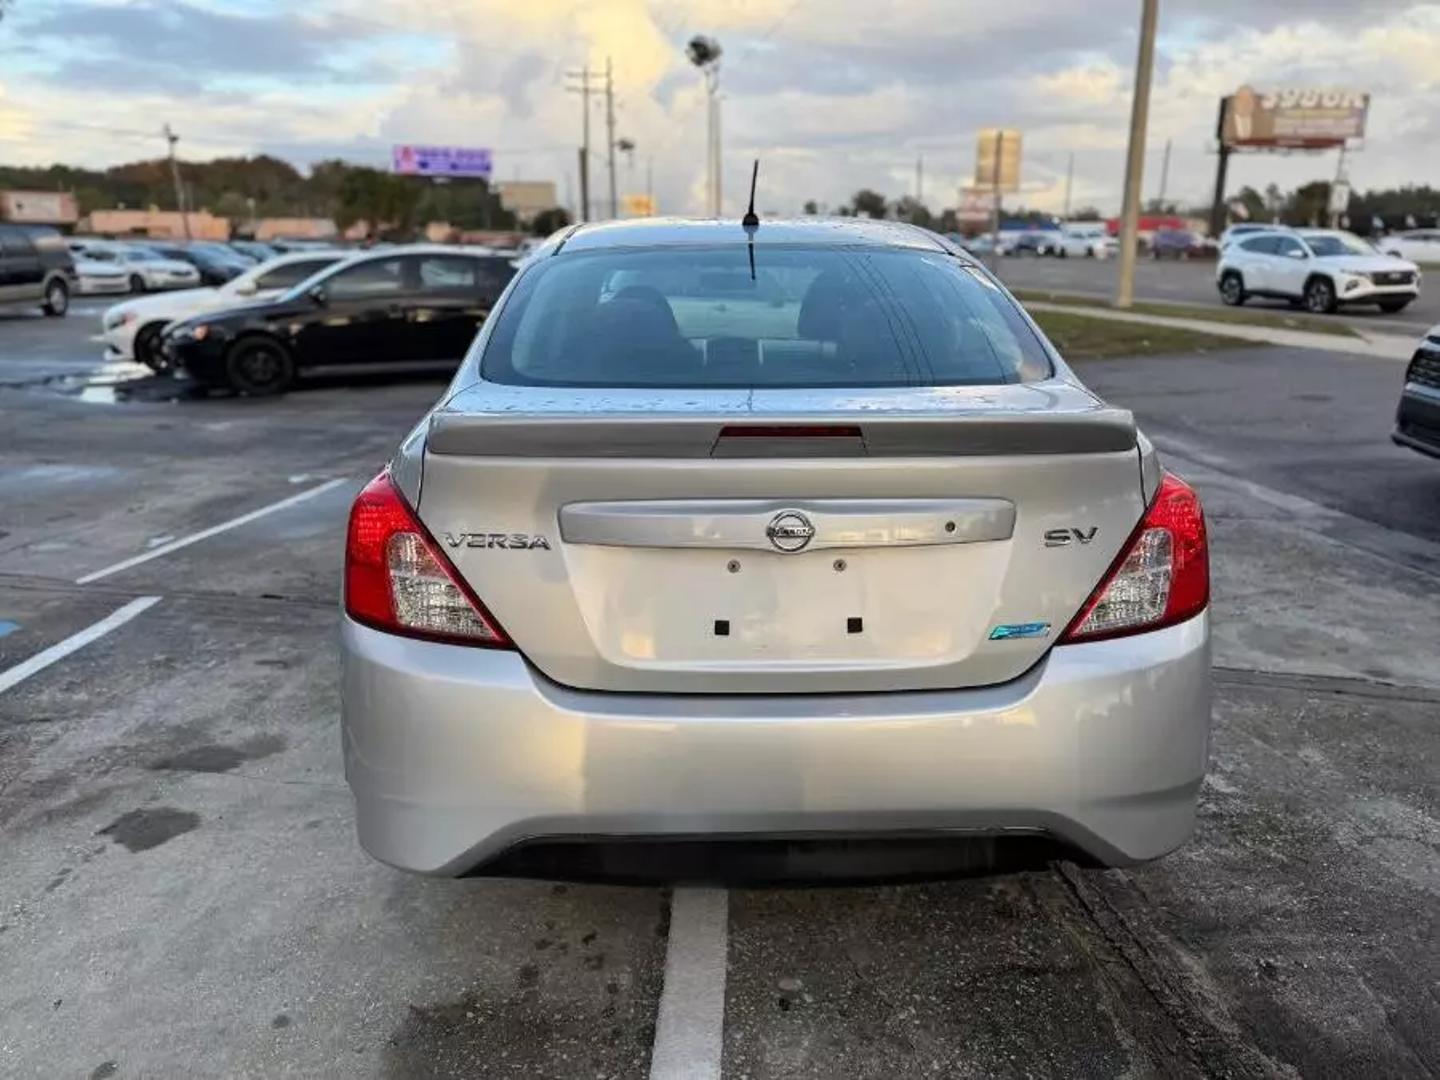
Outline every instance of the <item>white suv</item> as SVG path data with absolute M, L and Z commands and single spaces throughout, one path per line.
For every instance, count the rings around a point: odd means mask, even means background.
M 1414 263 L 1382 254 L 1360 238 L 1342 230 L 1288 229 L 1263 232 L 1241 237 L 1223 250 L 1216 271 L 1217 287 L 1225 304 L 1241 305 L 1251 296 L 1282 298 L 1318 313 L 1334 312 L 1342 304 L 1374 304 L 1387 313 L 1399 312 L 1419 295 L 1420 271 Z

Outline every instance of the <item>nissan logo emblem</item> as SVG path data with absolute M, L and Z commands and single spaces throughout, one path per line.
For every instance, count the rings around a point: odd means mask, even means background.
M 785 510 L 775 515 L 766 527 L 766 535 L 775 550 L 786 553 L 795 553 L 804 549 L 811 541 L 815 534 L 815 529 L 808 517 L 799 511 Z

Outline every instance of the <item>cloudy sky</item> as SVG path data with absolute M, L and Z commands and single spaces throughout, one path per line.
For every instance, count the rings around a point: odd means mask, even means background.
M 1024 131 L 1024 192 L 1013 201 L 1059 211 L 1067 162 L 1074 155 L 1074 204 L 1118 208 L 1140 0 L 424 0 L 9 0 L 0 4 L 0 162 L 105 165 L 163 153 L 158 127 L 169 121 L 182 136 L 181 157 L 269 152 L 303 164 L 330 155 L 382 166 L 394 141 L 492 146 L 500 178 L 553 179 L 573 199 L 581 104 L 565 90 L 565 70 L 614 58 L 618 133 L 637 142 L 633 165 L 621 157 L 620 189 L 643 191 L 648 161 L 662 211 L 699 213 L 704 201 L 704 111 L 699 76 L 682 54 L 689 36 L 705 32 L 721 40 L 726 202 L 736 208 L 751 157 L 762 158 L 762 208 L 792 214 L 809 198 L 833 206 L 864 185 L 896 197 L 914 191 L 916 157 L 924 156 L 924 199 L 933 207 L 951 205 L 974 167 L 975 132 L 988 125 Z M 1357 188 L 1440 181 L 1440 4 L 1397 0 L 1163 0 L 1145 182 L 1146 197 L 1158 194 L 1162 148 L 1171 139 L 1170 197 L 1206 203 L 1213 180 L 1212 140 L 1217 98 L 1240 85 L 1353 87 L 1373 94 L 1368 138 L 1349 169 Z M 1232 164 L 1232 184 L 1296 183 L 1334 175 L 1334 155 L 1246 156 Z M 595 109 L 595 146 L 603 146 L 603 114 Z M 591 171 L 604 191 L 599 160 Z

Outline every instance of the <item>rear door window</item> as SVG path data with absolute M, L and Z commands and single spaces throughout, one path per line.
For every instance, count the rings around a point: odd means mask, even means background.
M 288 288 L 301 282 L 334 263 L 337 259 L 316 259 L 285 264 L 260 275 L 256 280 L 256 288 L 263 290 L 270 290 Z
M 0 226 L 0 252 L 6 255 L 14 257 L 36 255 L 36 248 L 24 230 L 14 226 Z
M 1276 250 L 1275 246 L 1278 238 L 1261 236 L 1245 240 L 1238 245 L 1245 251 L 1256 254 L 1273 254 Z
M 1053 371 L 1041 342 L 1012 301 L 981 272 L 945 252 L 879 247 L 756 246 L 753 268 L 745 245 L 728 246 L 592 251 L 556 255 L 529 268 L 504 308 L 482 359 L 482 376 L 493 382 L 555 386 L 725 387 L 836 387 L 1000 384 L 1042 379 Z

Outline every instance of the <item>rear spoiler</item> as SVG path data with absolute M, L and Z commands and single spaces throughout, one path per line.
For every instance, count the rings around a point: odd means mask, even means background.
M 439 455 L 564 458 L 863 457 L 1025 455 L 1103 453 L 1135 450 L 1138 440 L 1132 412 L 1107 406 L 1066 412 L 902 414 L 857 416 L 856 412 L 734 418 L 709 416 L 650 414 L 639 415 L 551 414 L 521 418 L 514 415 L 439 411 L 431 417 L 427 452 Z

